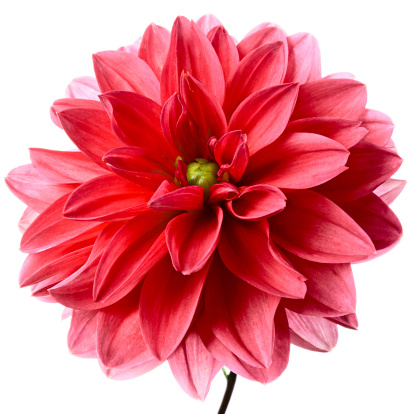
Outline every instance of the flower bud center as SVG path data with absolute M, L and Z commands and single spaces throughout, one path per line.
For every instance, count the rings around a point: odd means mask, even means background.
M 217 173 L 220 168 L 218 164 L 214 163 L 202 158 L 198 158 L 187 166 L 187 172 L 186 174 L 188 183 L 191 185 L 201 186 L 203 189 L 205 199 L 208 197 L 209 189 L 212 185 L 217 184 Z

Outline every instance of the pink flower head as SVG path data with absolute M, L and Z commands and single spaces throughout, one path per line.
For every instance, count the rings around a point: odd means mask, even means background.
M 366 107 L 366 87 L 344 72 L 322 78 L 318 43 L 311 34 L 300 33 L 289 36 L 277 25 L 262 24 L 237 43 L 214 16 L 203 16 L 197 23 L 178 16 L 171 31 L 151 23 L 137 43 L 114 51 L 97 52 L 93 57 L 96 78 L 79 77 L 70 84 L 65 97 L 54 102 L 50 113 L 55 124 L 62 128 L 79 150 L 70 152 L 35 148 L 30 150 L 32 163 L 12 170 L 6 180 L 12 192 L 28 206 L 21 219 L 22 251 L 29 253 L 20 274 L 20 286 L 31 286 L 34 297 L 63 304 L 72 319 L 67 345 L 76 356 L 97 358 L 104 372 L 111 378 L 124 379 L 143 374 L 167 360 L 177 381 L 191 397 L 204 399 L 217 372 L 223 365 L 245 378 L 265 383 L 275 380 L 288 365 L 290 343 L 315 351 L 328 352 L 337 342 L 337 324 L 356 329 L 356 292 L 350 264 L 376 257 L 396 244 L 403 233 L 398 219 L 388 206 L 403 189 L 404 182 L 390 178 L 402 164 L 391 139 L 393 124 L 388 116 Z

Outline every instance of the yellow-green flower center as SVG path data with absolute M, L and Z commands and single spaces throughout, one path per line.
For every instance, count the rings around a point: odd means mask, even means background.
M 191 185 L 201 186 L 203 188 L 204 198 L 208 197 L 209 189 L 211 186 L 217 183 L 217 173 L 220 168 L 218 164 L 214 163 L 202 158 L 198 158 L 193 162 L 188 165 L 186 174 L 188 183 Z

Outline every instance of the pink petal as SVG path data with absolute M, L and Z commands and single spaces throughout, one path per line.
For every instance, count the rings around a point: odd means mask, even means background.
M 213 262 L 206 285 L 206 310 L 214 335 L 231 351 L 247 363 L 257 367 L 268 368 L 272 362 L 274 331 L 274 324 L 273 320 L 280 298 L 269 294 L 258 289 L 240 279 L 229 271 L 218 257 Z
M 224 99 L 224 90 L 225 86 L 223 72 L 218 58 L 213 48 L 205 35 L 194 22 L 191 22 L 184 17 L 178 17 L 175 21 L 172 29 L 170 46 L 161 77 L 161 100 L 163 103 L 171 96 L 180 90 L 180 79 L 182 71 L 188 72 L 206 86 L 217 98 L 221 104 Z
M 101 110 L 103 109 L 102 105 L 99 101 L 99 99 L 95 100 L 86 99 L 68 98 L 65 98 L 54 101 L 50 109 L 50 115 L 52 120 L 58 127 L 62 127 L 59 119 L 57 114 L 62 111 L 67 109 L 80 108 L 86 108 L 96 110 Z
M 164 257 L 148 274 L 144 282 L 141 294 L 139 315 L 143 337 L 148 347 L 156 358 L 163 360 L 169 357 L 175 350 L 187 332 L 194 315 L 208 270 L 208 265 L 190 276 L 186 276 L 174 270 L 168 257 Z
M 370 194 L 366 196 L 350 202 L 341 204 L 340 207 L 359 224 L 362 229 L 368 234 L 377 250 L 385 249 L 396 244 L 402 236 L 402 227 L 397 217 L 383 200 L 374 194 Z
M 345 118 L 353 120 L 358 120 L 364 111 L 367 99 L 366 87 L 361 83 L 353 80 L 345 79 L 322 79 L 311 82 L 309 82 L 300 86 L 298 98 L 291 120 L 313 117 L 322 117 Z
M 69 137 L 84 154 L 103 168 L 108 169 L 102 159 L 103 155 L 111 149 L 121 146 L 120 141 L 113 134 L 108 116 L 103 109 L 74 108 L 68 109 L 58 113 L 59 120 L 63 128 Z
M 187 186 L 179 188 L 175 184 L 171 184 L 167 181 L 164 181 L 157 190 L 147 204 L 149 208 L 159 210 L 186 210 L 190 211 L 201 210 L 203 209 L 203 188 L 199 186 Z
M 317 80 L 321 78 L 321 60 L 319 46 L 315 37 L 307 33 L 298 33 L 287 37 L 289 53 L 288 64 L 284 83 L 297 82 L 301 84 L 312 81 Z
M 389 205 L 395 200 L 405 187 L 406 183 L 407 182 L 403 180 L 389 179 L 374 190 L 374 193 L 379 197 L 386 203 Z
M 226 207 L 233 216 L 243 220 L 257 220 L 269 217 L 281 211 L 286 205 L 286 197 L 279 189 L 268 185 L 254 185 L 252 186 L 244 187 L 238 196 L 231 200 L 226 202 Z
M 375 249 L 369 237 L 354 220 L 345 213 L 341 208 L 325 197 L 311 190 L 299 190 L 286 193 L 287 197 L 287 207 L 280 213 L 270 218 L 269 221 L 272 232 L 272 240 L 287 250 L 305 259 L 317 262 L 328 263 L 343 263 L 361 260 L 370 256 L 375 253 Z
M 106 174 L 91 180 L 81 185 L 71 194 L 66 203 L 63 214 L 67 218 L 79 220 L 90 220 L 105 221 L 130 218 L 145 208 L 148 201 L 151 198 L 152 192 L 149 188 L 139 186 L 113 174 Z
M 297 272 L 293 268 L 269 240 L 269 229 L 266 220 L 254 222 L 236 220 L 227 215 L 224 222 L 218 247 L 221 259 L 229 270 L 248 283 L 265 292 L 278 296 L 297 298 L 304 298 L 306 287 L 303 277 Z
M 49 182 L 56 184 L 82 183 L 107 172 L 88 159 L 82 152 L 76 151 L 59 151 L 37 148 L 30 148 L 30 154 L 31 160 L 34 167 L 39 175 Z
M 221 368 L 221 364 L 207 351 L 198 334 L 194 331 L 190 331 L 174 352 L 168 359 L 169 365 L 176 380 L 187 394 L 194 398 L 204 400 L 209 390 L 211 382 Z
M 141 286 L 133 290 L 126 296 L 119 301 L 112 305 L 104 308 L 99 311 L 97 329 L 97 351 L 101 362 L 108 368 L 112 368 L 129 365 L 136 365 L 145 363 L 153 359 L 152 355 L 145 344 L 141 331 L 139 319 L 139 306 Z
M 252 156 L 245 174 L 244 184 L 266 184 L 281 188 L 309 188 L 328 181 L 347 169 L 345 165 L 350 154 L 341 144 L 323 136 L 310 133 L 293 133 L 281 137 Z
M 142 39 L 142 37 L 138 37 L 136 41 L 134 43 L 124 46 L 119 47 L 117 50 L 118 51 L 130 53 L 135 55 L 136 56 L 137 56 L 140 46 Z
M 278 138 L 284 130 L 293 110 L 296 101 L 298 90 L 298 86 L 294 84 L 280 85 L 264 89 L 257 92 L 248 97 L 237 109 L 232 116 L 229 125 L 228 130 L 240 130 L 247 135 L 247 142 L 249 150 L 249 154 L 252 155 L 262 148 L 268 145 Z M 278 115 L 276 119 L 274 115 L 276 112 Z
M 196 22 L 197 25 L 202 31 L 205 34 L 209 33 L 214 27 L 222 25 L 221 24 L 221 23 L 216 16 L 215 16 L 211 14 L 208 14 L 201 16 Z
M 239 62 L 239 55 L 235 43 L 233 39 L 228 33 L 226 29 L 222 26 L 216 26 L 209 32 L 207 36 L 216 52 L 223 70 L 224 77 L 226 85 L 228 84 L 234 73 Z
M 95 74 L 99 85 L 102 92 L 117 91 L 128 91 L 135 92 L 148 98 L 158 103 L 160 102 L 160 92 L 159 81 L 147 63 L 134 54 L 118 51 L 107 51 L 94 54 L 93 59 Z
M 145 275 L 167 252 L 167 248 L 165 241 L 164 229 L 166 224 L 171 217 L 172 214 L 154 210 L 145 210 L 136 217 L 128 222 L 112 239 L 108 245 L 100 261 L 96 275 L 94 285 L 94 300 L 103 303 L 113 297 L 123 297 L 134 288 Z
M 367 109 L 363 117 L 361 126 L 364 127 L 368 130 L 368 134 L 364 137 L 364 141 L 371 143 L 376 145 L 383 146 L 390 140 L 394 127 L 391 118 L 385 114 L 375 110 Z
M 8 175 L 5 180 L 8 187 L 12 193 L 29 207 L 37 213 L 41 213 L 49 207 L 54 202 L 61 197 L 69 193 L 75 189 L 77 185 L 71 184 L 50 184 L 41 177 L 33 165 L 29 164 L 18 167 L 12 170 Z
M 358 322 L 357 317 L 355 313 L 352 313 L 352 314 L 335 317 L 327 318 L 328 320 L 346 328 L 356 330 L 358 327 Z
M 301 119 L 288 123 L 285 132 L 285 134 L 297 132 L 306 132 L 326 136 L 338 142 L 348 149 L 359 142 L 366 136 L 367 132 L 366 128 L 360 127 L 361 123 L 362 122 L 340 118 L 318 117 L 309 118 Z
M 251 32 L 237 45 L 239 56 L 241 61 L 247 54 L 261 46 L 268 43 L 273 43 L 279 41 L 286 42 L 286 36 L 284 32 L 279 27 L 273 26 L 267 26 Z
M 296 345 L 309 350 L 321 352 L 327 352 L 333 349 L 337 342 L 338 338 L 337 325 L 321 317 L 301 315 L 288 310 L 286 310 L 290 329 L 291 329 L 291 342 Z
M 96 348 L 97 311 L 81 310 L 74 310 L 72 316 L 71 323 L 67 339 L 69 349 L 71 353 L 79 357 L 88 358 L 97 358 Z
M 220 104 L 216 97 L 201 83 L 189 74 L 182 73 L 180 91 L 182 97 L 191 117 L 195 123 L 194 131 L 199 143 L 199 155 L 204 155 L 207 159 L 206 146 L 207 140 L 212 136 L 220 137 L 226 132 L 227 128 L 226 119 Z
M 100 91 L 99 86 L 95 78 L 88 76 L 84 76 L 73 79 L 66 89 L 65 94 L 65 98 L 80 99 L 99 100 L 98 96 L 101 92 Z
M 142 38 L 138 53 L 138 57 L 148 64 L 156 76 L 158 80 L 160 80 L 162 71 L 167 54 L 170 42 L 170 34 L 168 30 L 163 27 L 151 23 L 146 29 Z
M 162 364 L 155 357 L 147 362 L 133 366 L 121 367 L 113 368 L 109 368 L 105 367 L 102 363 L 100 364 L 102 370 L 108 378 L 115 380 L 127 380 L 135 378 L 144 374 L 152 370 Z
M 317 187 L 317 191 L 337 202 L 344 202 L 364 196 L 368 194 L 392 176 L 400 167 L 402 160 L 394 151 L 377 146 L 372 144 L 361 142 L 351 148 L 347 164 L 348 169 L 328 182 Z
M 99 223 L 91 222 L 80 222 L 67 219 L 62 216 L 62 214 L 68 195 L 64 195 L 52 204 L 42 213 L 36 218 L 23 235 L 20 248 L 23 252 L 30 253 L 39 252 L 60 244 L 99 226 Z
M 39 214 L 37 213 L 33 210 L 29 208 L 26 208 L 23 213 L 19 221 L 18 226 L 21 233 L 24 233 L 27 229 L 38 216 Z
M 223 216 L 223 210 L 219 207 L 213 207 L 199 212 L 182 214 L 171 220 L 166 229 L 166 240 L 168 248 L 174 268 L 185 275 L 189 275 L 203 268 L 214 251 L 218 242 Z
M 223 107 L 224 111 L 229 119 L 241 102 L 254 93 L 262 89 L 277 85 L 281 83 L 285 75 L 287 62 L 287 57 L 284 43 L 279 41 L 274 43 L 268 43 L 261 46 L 249 53 L 239 64 L 235 72 L 226 89 L 226 97 Z
M 346 72 L 337 72 L 339 73 L 334 73 L 323 77 L 323 79 L 355 79 L 355 77 L 352 73 Z

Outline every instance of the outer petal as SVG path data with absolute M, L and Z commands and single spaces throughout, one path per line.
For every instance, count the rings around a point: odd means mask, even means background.
M 76 151 L 58 151 L 36 148 L 30 148 L 30 154 L 31 160 L 34 167 L 39 175 L 49 182 L 59 184 L 78 183 L 82 183 L 107 172 L 88 159 L 82 152 Z
M 68 334 L 67 341 L 70 352 L 76 356 L 86 358 L 96 358 L 97 355 L 96 350 L 96 340 L 97 318 L 97 311 L 74 310 L 72 314 L 71 325 Z
M 287 62 L 287 57 L 284 43 L 279 41 L 274 43 L 268 43 L 261 46 L 249 53 L 239 64 L 235 72 L 226 89 L 226 96 L 223 107 L 224 111 L 229 119 L 241 102 L 254 93 L 262 89 L 280 84 L 285 75 Z
M 240 59 L 241 60 L 250 52 L 265 44 L 279 41 L 286 42 L 286 36 L 282 29 L 273 25 L 270 26 L 263 27 L 251 32 L 236 46 L 238 50 Z
M 168 257 L 166 257 L 150 271 L 144 282 L 141 295 L 139 316 L 144 340 L 154 356 L 161 360 L 168 358 L 175 350 L 187 332 L 196 309 L 208 270 L 208 265 L 198 272 L 190 276 L 186 276 L 174 270 Z
M 206 34 L 210 32 L 214 27 L 222 25 L 221 24 L 221 23 L 217 17 L 211 14 L 207 14 L 202 16 L 196 21 L 197 26 Z
M 234 73 L 239 62 L 239 57 L 236 45 L 232 37 L 231 37 L 223 26 L 215 26 L 208 34 L 208 38 L 216 52 L 222 67 L 225 80 L 227 85 Z
M 366 86 L 361 83 L 353 80 L 345 79 L 323 79 L 307 83 L 300 86 L 297 102 L 291 118 L 293 120 L 304 118 L 326 116 L 324 117 L 344 118 L 358 120 L 365 110 L 367 98 Z
M 346 169 L 345 165 L 350 153 L 340 144 L 328 138 L 319 135 L 308 133 L 294 133 L 281 137 L 255 154 L 251 158 L 243 180 L 244 184 L 255 184 L 262 183 L 281 188 L 309 188 L 327 181 L 335 177 Z
M 286 310 L 290 329 L 291 329 L 291 342 L 296 345 L 309 350 L 321 352 L 327 352 L 333 349 L 337 342 L 338 338 L 337 325 L 321 317 L 300 315 L 296 313 Z
M 367 143 L 359 143 L 350 149 L 350 155 L 347 164 L 348 170 L 347 170 L 328 182 L 321 185 L 315 189 L 336 202 L 346 202 L 367 195 L 393 175 L 397 171 L 403 161 L 394 151 L 371 144 Z
M 234 274 L 257 288 L 273 295 L 294 298 L 303 298 L 306 291 L 306 286 L 304 282 L 304 278 L 297 272 L 293 268 L 276 248 L 270 244 L 268 224 L 265 220 L 256 222 L 240 221 L 227 216 L 224 222 L 221 236 L 218 248 L 220 256 L 227 268 L 231 270 Z
M 97 349 L 100 361 L 108 368 L 113 368 L 121 366 L 143 364 L 153 359 L 152 355 L 145 344 L 142 336 L 139 318 L 139 306 L 141 286 L 138 286 L 122 299 L 114 304 L 99 310 L 97 330 Z
M 82 99 L 99 100 L 98 96 L 100 93 L 99 85 L 94 77 L 85 76 L 73 79 L 66 89 L 65 94 L 66 98 L 78 99 Z
M 59 127 L 61 127 L 60 119 L 59 121 L 57 114 L 62 111 L 67 109 L 76 108 L 85 108 L 98 110 L 102 110 L 102 104 L 97 100 L 86 99 L 70 98 L 65 98 L 54 101 L 50 109 L 50 115 L 53 122 Z
M 365 127 L 368 131 L 368 134 L 365 136 L 364 141 L 377 145 L 382 146 L 386 145 L 390 139 L 394 128 L 391 118 L 385 114 L 375 110 L 367 109 L 365 113 L 362 118 L 362 122 L 361 126 Z
M 269 217 L 281 211 L 286 205 L 286 197 L 279 189 L 268 185 L 252 185 L 254 186 L 244 187 L 238 196 L 233 199 L 226 202 L 226 207 L 233 216 L 243 220 L 258 220 Z
M 168 30 L 163 27 L 151 23 L 146 29 L 142 38 L 138 53 L 138 57 L 147 63 L 154 73 L 159 81 L 160 80 L 162 71 L 168 51 L 170 40 L 170 34 Z
M 389 179 L 374 190 L 374 193 L 382 199 L 386 203 L 389 205 L 396 199 L 406 185 L 406 181 L 402 180 Z
M 58 113 L 59 120 L 63 128 L 69 137 L 82 152 L 89 158 L 105 169 L 107 168 L 105 164 L 102 160 L 103 155 L 111 149 L 121 146 L 121 142 L 113 135 L 109 119 L 106 113 L 103 109 L 74 108 L 68 109 Z
M 209 390 L 211 382 L 221 368 L 221 363 L 214 358 L 206 349 L 198 334 L 194 331 L 190 331 L 174 352 L 168 359 L 171 370 L 175 378 L 185 392 L 194 398 L 204 400 Z
M 63 209 L 69 195 L 64 195 L 52 204 L 41 214 L 36 218 L 23 235 L 20 248 L 23 252 L 30 253 L 39 252 L 60 244 L 92 229 L 99 226 L 99 223 L 89 222 L 79 222 L 67 219 L 62 216 Z
M 224 90 L 225 86 L 223 72 L 218 58 L 213 48 L 205 35 L 194 22 L 191 22 L 183 17 L 178 17 L 174 23 L 171 35 L 171 43 L 161 77 L 161 101 L 164 103 L 170 96 L 179 91 L 181 74 L 183 70 L 189 73 L 210 89 L 222 104 L 224 97 Z
M 310 190 L 300 190 L 287 193 L 287 207 L 280 213 L 268 219 L 272 230 L 271 237 L 275 242 L 287 250 L 305 259 L 317 262 L 328 263 L 343 263 L 361 260 L 370 256 L 375 253 L 375 248 L 367 234 L 362 230 L 360 226 L 340 208 L 330 200 L 319 194 Z
M 397 243 L 402 236 L 402 227 L 397 217 L 387 205 L 387 204 L 374 194 L 370 194 L 366 196 L 350 202 L 341 204 L 341 208 L 355 220 L 370 237 L 376 249 L 379 250 L 385 249 Z
M 108 245 L 100 261 L 96 275 L 94 285 L 94 300 L 103 303 L 112 297 L 123 297 L 134 288 L 145 275 L 167 252 L 167 248 L 165 242 L 164 228 L 172 214 L 153 210 L 146 210 L 130 221 L 114 236 Z
M 134 54 L 120 51 L 105 51 L 93 55 L 94 67 L 97 80 L 102 92 L 117 91 L 129 91 L 137 93 L 153 100 L 158 103 L 160 102 L 160 93 L 159 82 L 153 71 L 144 61 Z
M 317 80 L 321 78 L 321 62 L 319 46 L 315 37 L 307 33 L 298 33 L 287 37 L 289 53 L 288 65 L 286 75 L 284 79 L 285 83 L 292 82 L 297 82 L 301 84 L 312 81 Z
M 272 362 L 274 334 L 274 324 L 273 320 L 280 298 L 262 291 L 243 281 L 229 271 L 218 257 L 213 262 L 206 285 L 206 311 L 213 333 L 227 348 L 249 364 L 259 367 L 268 368 Z
M 106 174 L 89 181 L 81 185 L 71 194 L 66 203 L 63 214 L 67 218 L 79 220 L 91 220 L 104 221 L 129 218 L 134 216 L 145 207 L 152 194 L 151 190 L 145 187 L 138 186 L 113 174 Z
M 195 213 L 184 213 L 171 220 L 166 229 L 166 241 L 174 268 L 185 275 L 189 275 L 203 268 L 214 251 L 218 242 L 223 216 L 223 210 L 219 207 L 214 207 Z
M 19 221 L 18 226 L 21 233 L 24 233 L 27 229 L 38 216 L 39 214 L 37 213 L 33 210 L 29 208 L 26 208 L 23 213 Z
M 127 367 L 107 368 L 101 362 L 101 368 L 105 375 L 109 378 L 115 380 L 127 380 L 135 378 L 144 374 L 152 370 L 162 364 L 155 357 L 147 362 L 140 364 L 139 362 L 136 366 L 131 366 L 127 365 Z
M 257 92 L 248 97 L 237 109 L 232 116 L 229 125 L 228 130 L 240 130 L 247 135 L 247 142 L 249 150 L 249 154 L 252 155 L 259 150 L 276 140 L 284 130 L 294 107 L 296 100 L 299 86 L 292 84 L 287 85 L 280 85 L 264 89 Z M 276 119 L 274 115 L 276 112 L 278 115 Z
M 351 329 L 357 330 L 358 326 L 358 322 L 357 317 L 355 313 L 350 314 L 337 317 L 325 318 L 337 324 L 346 328 Z

